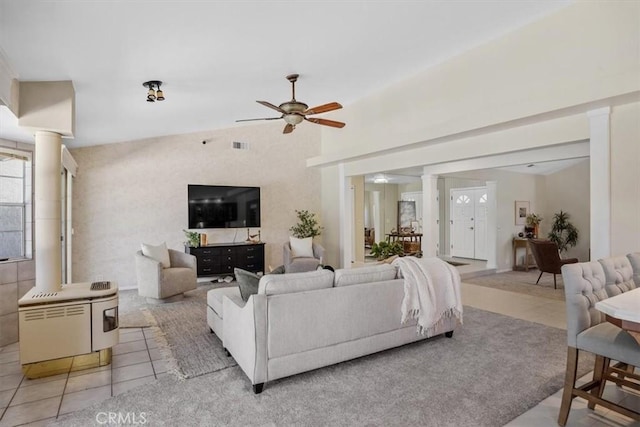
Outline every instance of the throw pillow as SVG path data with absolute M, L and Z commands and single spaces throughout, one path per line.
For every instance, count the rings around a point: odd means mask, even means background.
M 290 245 L 291 249 L 292 257 L 314 257 L 313 251 L 312 240 L 314 238 L 310 237 L 301 239 L 294 237 L 290 237 Z
M 238 268 L 234 268 L 234 274 L 238 283 L 241 296 L 243 301 L 247 302 L 250 296 L 258 293 L 258 288 L 260 277 L 254 273 Z
M 170 259 L 168 249 L 165 241 L 160 245 L 155 246 L 143 243 L 141 244 L 141 248 L 143 255 L 153 259 L 162 264 L 162 268 L 170 268 Z

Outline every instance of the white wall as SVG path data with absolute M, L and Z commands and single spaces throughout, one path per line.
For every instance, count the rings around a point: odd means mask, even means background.
M 282 264 L 282 244 L 288 240 L 290 226 L 296 222 L 295 210 L 306 209 L 319 214 L 321 224 L 330 230 L 331 226 L 322 221 L 319 195 L 321 191 L 320 170 L 305 167 L 305 159 L 319 152 L 319 131 L 317 126 L 300 126 L 291 135 L 282 135 L 280 124 L 269 123 L 214 131 L 164 137 L 76 149 L 72 153 L 78 164 L 78 174 L 74 184 L 74 228 L 73 263 L 74 281 L 88 281 L 100 279 L 116 280 L 121 287 L 136 286 L 134 256 L 142 242 L 156 244 L 166 241 L 170 248 L 181 250 L 186 239 L 182 230 L 187 228 L 187 184 L 211 184 L 261 187 L 261 236 L 266 245 L 266 264 L 275 267 Z M 226 230 L 207 230 L 209 243 L 243 241 L 247 236 L 246 229 Z M 231 149 L 233 141 L 247 142 L 251 145 L 248 151 Z
M 590 182 L 589 167 L 589 159 L 585 160 L 571 167 L 562 170 L 556 173 L 544 176 L 544 191 L 541 195 L 544 208 L 539 213 L 544 217 L 540 225 L 540 234 L 544 239 L 551 230 L 554 214 L 561 210 L 570 214 L 570 222 L 578 229 L 579 239 L 576 247 L 568 249 L 563 256 L 568 258 L 576 257 L 581 261 L 589 261 L 590 235 L 590 207 L 589 186 Z
M 445 245 L 449 245 L 448 228 L 449 219 L 448 194 L 448 189 L 469 186 L 485 185 L 486 181 L 497 181 L 497 270 L 511 270 L 513 262 L 512 240 L 514 236 L 523 230 L 523 226 L 515 225 L 515 201 L 529 201 L 531 212 L 540 212 L 544 203 L 539 197 L 539 188 L 544 185 L 543 177 L 539 176 L 490 169 L 490 170 L 473 171 L 456 173 L 454 177 L 445 177 L 445 188 L 448 195 L 445 201 L 445 232 L 447 236 Z

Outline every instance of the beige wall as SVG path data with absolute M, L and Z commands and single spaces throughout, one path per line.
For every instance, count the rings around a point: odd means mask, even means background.
M 333 226 L 322 221 L 320 198 L 321 187 L 320 170 L 305 167 L 305 159 L 319 153 L 319 126 L 299 126 L 291 135 L 283 135 L 280 124 L 257 125 L 96 146 L 71 150 L 78 164 L 78 174 L 74 184 L 73 216 L 74 220 L 73 267 L 74 282 L 104 279 L 117 281 L 122 288 L 136 286 L 134 256 L 141 243 L 158 244 L 165 241 L 170 248 L 181 250 L 186 239 L 182 230 L 187 228 L 187 184 L 261 186 L 261 236 L 266 245 L 266 264 L 275 267 L 282 264 L 282 244 L 288 240 L 290 227 L 296 222 L 295 210 L 306 209 L 319 214 L 321 224 L 329 231 Z M 224 230 L 207 230 L 209 243 L 243 241 L 248 236 L 245 228 Z M 251 150 L 232 150 L 232 141 L 248 142 Z
M 340 160 L 444 137 L 529 117 L 640 90 L 640 2 L 614 1 L 580 1 L 538 21 L 426 70 L 410 78 L 381 90 L 346 107 L 337 113 L 348 125 L 338 133 L 329 129 L 322 132 L 324 160 Z
M 590 205 L 589 188 L 590 184 L 589 165 L 590 160 L 586 159 L 578 164 L 558 172 L 544 177 L 544 193 L 540 196 L 543 203 L 543 210 L 539 211 L 543 218 L 540 227 L 540 233 L 543 238 L 547 238 L 547 234 L 551 231 L 554 214 L 561 210 L 570 214 L 570 222 L 578 229 L 579 239 L 576 247 L 568 249 L 562 257 L 576 257 L 581 261 L 589 261 L 590 235 Z
M 611 118 L 611 211 L 611 253 L 615 255 L 640 251 L 640 103 L 636 103 L 613 108 Z

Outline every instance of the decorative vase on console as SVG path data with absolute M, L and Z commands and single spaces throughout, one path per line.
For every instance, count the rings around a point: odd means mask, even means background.
M 538 238 L 539 234 L 539 224 L 543 219 L 542 217 L 534 213 L 531 213 L 526 216 L 526 224 L 531 228 L 533 228 L 533 238 Z

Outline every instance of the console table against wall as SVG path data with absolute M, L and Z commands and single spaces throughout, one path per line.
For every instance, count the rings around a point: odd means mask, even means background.
M 264 243 L 220 243 L 199 247 L 187 247 L 186 252 L 195 256 L 197 260 L 197 276 L 233 275 L 235 267 L 256 273 L 264 271 Z
M 513 271 L 529 271 L 530 268 L 535 268 L 537 267 L 535 263 L 531 258 L 531 254 L 528 243 L 528 239 L 524 238 L 513 238 Z M 523 264 L 519 265 L 517 263 L 517 248 L 525 248 L 525 255 Z

